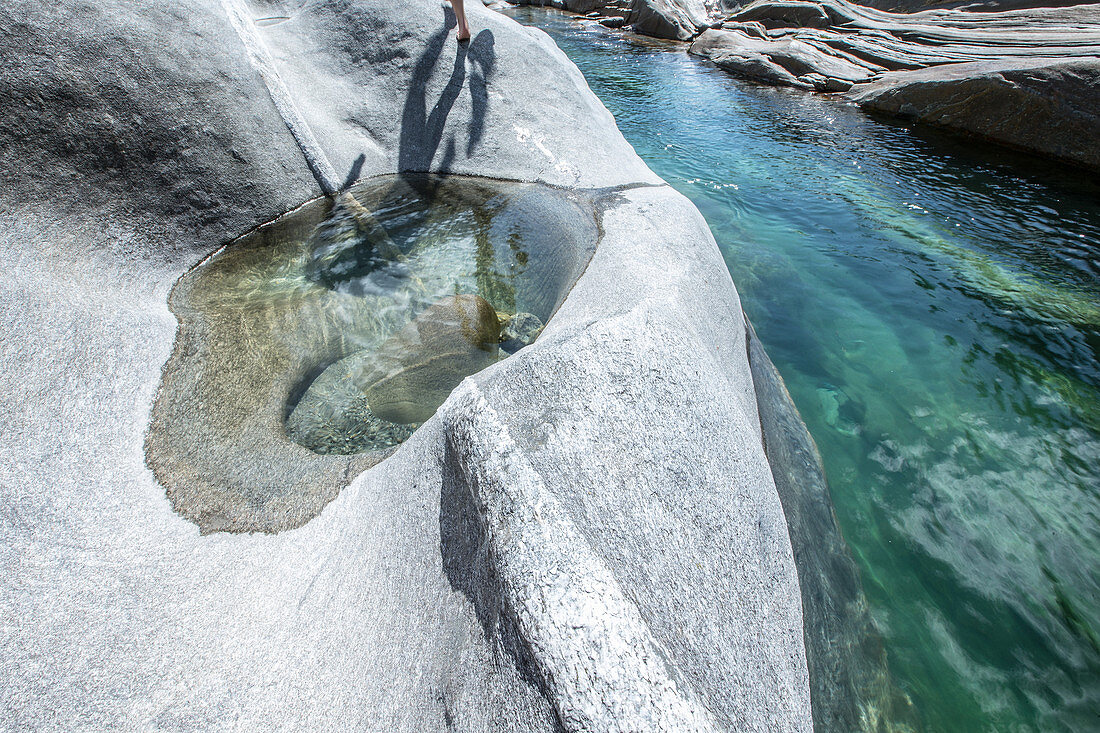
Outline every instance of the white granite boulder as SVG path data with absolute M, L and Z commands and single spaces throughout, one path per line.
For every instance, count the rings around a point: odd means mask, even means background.
M 403 2 L 188 0 L 167 4 L 71 0 L 57 5 L 17 0 L 0 6 L 0 146 L 0 248 L 7 272 L 0 293 L 0 396 L 0 694 L 4 724 L 19 728 L 483 730 L 810 730 L 813 724 L 799 579 L 783 509 L 765 452 L 743 314 L 729 274 L 701 215 L 639 161 L 581 75 L 545 35 L 468 3 L 475 38 L 459 47 L 451 12 L 433 0 Z M 172 350 L 201 361 L 208 347 L 199 331 L 179 341 L 169 296 L 180 277 L 231 240 L 350 180 L 405 170 L 473 174 L 595 192 L 602 235 L 588 268 L 534 343 L 468 379 L 391 457 L 369 469 L 345 457 L 315 454 L 289 440 L 273 417 L 206 445 L 245 503 L 257 484 L 301 486 L 264 507 L 284 531 L 243 533 L 229 512 L 221 525 L 203 527 L 176 511 L 147 461 L 150 421 Z M 171 418 L 180 434 L 239 403 L 201 398 Z M 274 416 L 286 395 L 261 383 L 264 409 Z M 200 484 L 203 471 L 181 463 L 173 480 Z

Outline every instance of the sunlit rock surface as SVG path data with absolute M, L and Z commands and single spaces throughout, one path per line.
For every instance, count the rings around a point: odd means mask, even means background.
M 709 59 L 733 74 L 762 83 L 826 92 L 849 92 L 863 108 L 965 133 L 1087 167 L 1098 168 L 1100 146 L 1100 6 L 1086 5 L 1064 8 L 1035 8 L 1005 12 L 974 12 L 959 10 L 931 10 L 910 14 L 889 13 L 837 0 L 760 0 L 733 13 L 717 29 L 706 30 L 693 42 L 689 52 Z
M 544 35 L 470 6 L 475 35 L 468 45 L 455 44 L 452 14 L 436 3 L 189 1 L 147 5 L 101 0 L 50 5 L 18 1 L 0 7 L 0 162 L 0 244 L 7 270 L 0 295 L 2 391 L 0 462 L 0 691 L 5 723 L 16 728 L 267 728 L 405 730 L 810 730 L 812 718 L 800 587 L 786 521 L 764 448 L 741 308 L 703 217 L 637 159 L 579 73 Z M 589 266 L 534 343 L 467 380 L 391 457 L 363 473 L 351 462 L 330 473 L 318 496 L 286 499 L 281 509 L 297 528 L 273 534 L 211 531 L 175 511 L 145 451 L 155 404 L 173 348 L 206 343 L 185 337 L 167 301 L 179 279 L 228 242 L 348 181 L 409 170 L 467 174 L 613 192 L 595 211 L 602 237 Z M 275 446 L 250 434 L 254 451 L 297 450 L 302 461 L 327 459 L 291 442 Z M 271 390 L 269 400 L 285 406 L 286 391 Z M 172 427 L 187 432 L 186 411 Z
M 710 11 L 705 0 L 519 0 L 513 5 L 551 6 L 571 12 L 589 15 L 607 27 L 624 28 L 644 35 L 668 39 L 689 41 L 710 24 Z

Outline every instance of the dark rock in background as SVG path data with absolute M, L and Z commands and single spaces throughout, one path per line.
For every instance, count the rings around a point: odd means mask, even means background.
M 512 4 L 522 5 L 549 6 L 584 15 L 589 14 L 591 18 L 613 28 L 624 27 L 641 34 L 659 38 L 686 41 L 690 40 L 710 24 L 711 20 L 708 9 L 703 0 L 519 0 Z M 603 23 L 603 18 L 623 18 L 622 22 Z

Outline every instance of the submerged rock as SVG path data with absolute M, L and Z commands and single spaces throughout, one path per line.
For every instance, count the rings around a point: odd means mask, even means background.
M 500 339 L 500 325 L 495 311 L 485 299 L 475 295 L 456 295 L 433 304 L 411 323 L 389 339 L 366 361 L 352 378 L 363 390 L 372 412 L 384 420 L 401 424 L 419 423 L 429 418 L 463 378 L 493 363 L 497 358 Z
M 787 521 L 797 568 L 805 618 L 804 629 L 815 731 L 884 731 L 904 733 L 920 730 L 917 714 L 908 698 L 893 682 L 881 636 L 873 621 L 861 583 L 859 570 L 841 534 L 819 450 L 798 412 L 777 369 L 767 355 L 751 324 L 746 320 L 749 363 L 752 371 L 766 452 Z M 837 400 L 835 390 L 828 399 Z
M 387 450 L 406 440 L 412 433 L 415 426 L 398 424 L 380 418 L 371 411 L 365 395 L 353 379 L 360 369 L 364 360 L 370 358 L 370 352 L 362 351 L 345 358 L 329 366 L 314 380 L 286 420 L 286 437 L 316 453 L 349 455 L 367 451 Z
M 498 347 L 500 356 L 507 356 L 534 342 L 544 326 L 542 320 L 528 312 L 497 318 L 497 335 L 484 298 L 466 295 L 441 300 L 384 343 L 379 350 L 361 350 L 327 367 L 309 386 L 286 420 L 286 431 L 291 440 L 318 453 L 352 454 L 365 451 L 390 449 L 407 439 L 419 423 L 431 415 L 459 380 L 493 362 L 492 354 Z M 457 323 L 465 315 L 476 321 L 469 330 Z M 370 407 L 369 392 L 382 415 Z M 381 373 L 388 376 L 367 385 Z
M 513 354 L 520 349 L 533 343 L 541 332 L 544 324 L 538 317 L 530 313 L 517 313 L 504 323 L 501 334 L 500 349 L 508 354 Z

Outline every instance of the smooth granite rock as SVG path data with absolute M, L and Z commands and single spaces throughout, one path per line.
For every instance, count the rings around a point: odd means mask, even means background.
M 812 720 L 800 587 L 783 510 L 763 445 L 740 305 L 725 265 L 700 214 L 640 162 L 577 70 L 544 35 L 468 3 L 475 38 L 458 46 L 452 12 L 436 2 L 259 2 L 196 0 L 150 5 L 108 0 L 47 4 L 16 0 L 0 6 L 0 252 L 7 269 L 0 291 L 0 432 L 0 711 L 14 729 L 625 730 L 810 731 Z M 290 497 L 283 508 L 297 528 L 273 534 L 209 532 L 177 513 L 146 462 L 146 431 L 178 328 L 167 298 L 181 276 L 229 241 L 349 180 L 426 169 L 603 190 L 600 244 L 589 266 L 536 342 L 476 375 L 388 459 L 364 472 L 349 457 L 316 454 L 287 440 L 276 420 L 248 446 L 292 469 L 322 463 L 325 482 L 307 503 Z M 176 426 L 221 405 L 199 400 Z
M 722 68 L 747 78 L 775 85 L 790 86 L 808 89 L 824 89 L 830 79 L 849 87 L 854 83 L 868 78 L 873 74 L 869 69 L 833 55 L 827 54 L 809 44 L 793 39 L 774 41 L 754 38 L 741 31 L 707 30 L 690 46 L 689 53 L 707 57 Z
M 692 39 L 709 24 L 707 9 L 702 0 L 633 0 L 631 10 L 626 21 L 635 32 L 654 37 L 686 41 Z
M 693 694 L 704 703 L 715 726 L 724 730 L 810 730 L 811 722 L 800 719 L 810 703 L 803 659 L 764 652 L 774 642 L 789 652 L 802 647 L 801 602 L 788 594 L 798 585 L 783 569 L 790 546 L 768 463 L 744 458 L 762 444 L 740 306 L 705 222 L 691 203 L 665 186 L 628 190 L 608 203 L 601 219 L 605 235 L 588 269 L 535 343 L 469 380 L 496 412 L 508 435 L 540 478 L 543 489 L 570 511 L 569 521 L 639 609 L 653 644 L 668 661 L 687 707 Z M 571 650 L 548 645 L 546 665 L 567 677 L 599 674 L 606 663 L 598 657 L 577 662 Z M 446 405 L 441 410 L 447 432 L 463 431 L 462 422 L 481 418 Z M 765 702 L 752 691 L 754 678 L 767 679 L 776 697 Z M 487 527 L 488 563 L 493 568 L 496 528 Z M 537 494 L 509 501 L 518 511 L 539 501 Z M 591 632 L 596 646 L 604 646 L 599 615 Z M 456 473 L 475 472 L 477 463 L 457 461 Z M 460 484 L 456 503 L 479 493 Z M 603 572 L 566 563 L 559 572 Z M 753 634 L 729 633 L 733 628 L 754 628 Z M 502 434 L 486 438 L 490 444 L 507 441 Z M 711 547 L 716 554 L 699 554 L 699 545 Z M 760 583 L 769 590 L 760 594 L 750 590 Z M 488 445 L 472 455 L 494 452 Z M 726 368 L 740 361 L 745 370 Z
M 731 16 L 734 22 L 760 22 L 766 29 L 803 27 L 820 28 L 829 28 L 834 22 L 823 5 L 807 0 L 766 0 L 768 1 L 754 3 Z
M 1100 60 L 1096 59 L 1076 59 L 1058 62 L 1009 60 L 945 65 L 918 71 L 888 74 L 861 89 L 852 97 L 862 108 L 964 133 L 1100 171 Z
M 1095 69 L 1100 60 L 1100 5 L 985 12 L 938 9 L 909 14 L 890 13 L 838 0 L 759 0 L 729 15 L 718 29 L 705 31 L 693 43 L 688 52 L 707 58 L 733 74 L 761 83 L 826 92 L 847 92 L 866 109 L 938 126 L 1092 168 L 1100 155 L 1100 87 Z
M 958 8 L 972 11 L 991 12 L 1024 9 L 1033 9 L 1039 7 L 1064 7 L 1082 5 L 1081 0 L 868 0 L 865 4 L 870 7 L 892 12 L 907 13 L 919 12 L 932 9 Z

